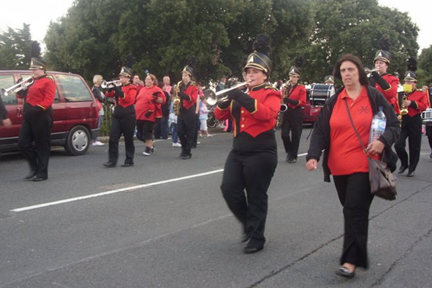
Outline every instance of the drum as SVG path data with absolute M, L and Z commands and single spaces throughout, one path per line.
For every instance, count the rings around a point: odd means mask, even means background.
M 312 84 L 310 91 L 310 99 L 311 105 L 316 106 L 324 106 L 325 103 L 327 99 L 331 96 L 335 94 L 335 90 L 334 85 L 330 84 Z
M 427 126 L 432 126 L 432 108 L 427 108 L 425 111 L 421 112 L 421 116 L 423 124 Z

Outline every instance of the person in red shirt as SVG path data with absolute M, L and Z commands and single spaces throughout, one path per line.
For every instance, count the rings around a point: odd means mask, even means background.
M 381 92 L 393 108 L 396 114 L 399 114 L 398 96 L 397 91 L 399 83 L 399 79 L 391 74 L 387 73 L 388 68 L 390 64 L 390 53 L 386 50 L 388 50 L 388 45 L 386 40 L 380 40 L 381 49 L 377 51 L 374 59 L 374 63 L 375 69 L 371 72 L 369 80 L 371 85 Z
M 283 114 L 283 119 L 281 127 L 281 137 L 283 141 L 285 150 L 287 154 L 286 159 L 287 163 L 296 163 L 303 125 L 302 119 L 303 117 L 302 109 L 306 102 L 306 91 L 305 86 L 300 84 L 299 81 L 303 61 L 301 57 L 296 59 L 296 64 L 290 68 L 288 85 L 282 90 L 283 99 L 283 103 L 287 105 L 287 110 L 281 114 Z
M 429 101 L 426 91 L 420 91 L 416 89 L 417 81 L 417 76 L 414 71 L 416 70 L 416 61 L 413 57 L 408 60 L 412 62 L 408 64 L 410 69 L 406 74 L 404 80 L 404 90 L 406 90 L 406 87 L 410 87 L 410 91 L 405 91 L 406 98 L 401 105 L 409 110 L 406 115 L 402 115 L 402 120 L 401 133 L 399 138 L 395 145 L 396 152 L 401 162 L 401 165 L 398 174 L 402 174 L 408 169 L 407 177 L 413 177 L 415 170 L 420 158 L 420 154 L 422 131 L 422 125 L 421 112 L 425 110 L 429 107 Z M 409 160 L 406 150 L 405 150 L 407 137 L 409 142 Z
M 133 77 L 133 83 L 137 88 L 137 93 L 141 92 L 140 91 L 144 86 L 142 84 L 142 80 L 141 80 L 139 75 L 137 74 L 136 73 Z
M 227 92 L 228 101 L 223 102 L 219 101 L 214 113 L 217 119 L 224 120 L 231 118 L 233 123 L 233 147 L 226 160 L 221 187 L 223 196 L 229 208 L 242 225 L 243 231 L 242 242 L 248 242 L 243 251 L 248 254 L 257 252 L 263 249 L 266 240 L 264 234 L 268 205 L 268 197 L 267 192 L 277 165 L 277 147 L 274 128 L 279 111 L 282 97 L 280 92 L 269 83 L 269 78 L 272 68 L 272 63 L 268 56 L 269 50 L 269 37 L 262 35 L 258 35 L 253 47 L 255 51 L 248 56 L 244 71 L 245 84 L 248 89 L 246 93 L 239 89 L 235 89 Z
M 186 65 L 182 72 L 182 80 L 176 88 L 177 93 L 180 98 L 180 114 L 178 115 L 177 126 L 177 130 L 178 136 L 181 142 L 182 147 L 182 151 L 180 155 L 180 159 L 188 159 L 192 158 L 191 149 L 193 145 L 194 135 L 196 129 L 196 104 L 198 96 L 198 87 L 194 81 L 192 81 L 193 74 L 193 70 L 191 66 Z
M 119 77 L 119 82 L 121 82 L 121 86 L 111 85 L 106 93 L 106 97 L 110 97 L 115 99 L 115 108 L 111 120 L 111 127 L 109 139 L 108 162 L 104 163 L 105 167 L 110 168 L 115 167 L 118 161 L 119 149 L 119 141 L 121 136 L 124 136 L 126 155 L 125 163 L 121 167 L 129 167 L 134 165 L 133 158 L 134 158 L 135 148 L 133 140 L 135 129 L 135 111 L 134 104 L 136 99 L 137 89 L 135 85 L 131 84 L 131 80 L 132 70 L 127 67 L 122 67 Z
M 335 65 L 334 76 L 342 80 L 344 87 L 340 89 L 331 97 L 327 101 L 314 125 L 310 145 L 306 159 L 306 169 L 311 171 L 317 168 L 317 164 L 324 150 L 323 165 L 324 181 L 329 182 L 332 173 L 339 200 L 343 207 L 344 221 L 344 232 L 343 249 L 340 261 L 340 266 L 336 273 L 337 275 L 349 278 L 354 277 L 356 267 L 368 268 L 368 256 L 367 252 L 369 211 L 373 198 L 369 178 L 368 155 L 372 157 L 379 157 L 383 154 L 382 159 L 392 171 L 396 168 L 397 157 L 391 148 L 399 136 L 399 122 L 391 106 L 378 90 L 369 85 L 367 76 L 362 62 L 355 55 L 347 54 L 341 57 Z M 387 118 L 386 131 L 376 140 L 369 143 L 370 129 L 373 116 L 378 113 L 380 107 Z M 363 151 L 362 145 L 357 137 L 353 124 L 365 146 L 367 151 Z M 349 114 L 352 118 L 352 124 Z
M 163 91 L 156 84 L 157 80 L 154 74 L 148 74 L 145 80 L 145 85 L 138 94 L 135 105 L 137 124 L 137 138 L 140 140 L 145 142 L 146 148 L 142 155 L 148 156 L 152 155 L 154 152 L 153 142 L 154 132 L 157 116 L 157 111 L 161 111 L 161 105 L 165 104 L 166 98 Z
M 33 71 L 34 83 L 27 88 L 23 83 L 23 89 L 17 93 L 17 97 L 26 99 L 23 109 L 23 120 L 19 136 L 19 146 L 25 159 L 26 159 L 30 167 L 30 172 L 25 178 L 26 180 L 41 181 L 48 179 L 48 167 L 50 152 L 50 141 L 51 129 L 53 121 L 53 117 L 52 104 L 54 100 L 56 91 L 56 85 L 52 78 L 46 74 L 46 62 L 40 58 L 35 57 L 31 59 L 31 64 L 29 69 Z

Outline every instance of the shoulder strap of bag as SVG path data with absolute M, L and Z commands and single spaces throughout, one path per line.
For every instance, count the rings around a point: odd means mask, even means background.
M 363 143 L 359 134 L 353 122 L 353 120 L 348 106 L 346 98 L 344 100 L 347 110 L 350 121 L 356 135 L 366 155 L 366 149 L 364 143 Z

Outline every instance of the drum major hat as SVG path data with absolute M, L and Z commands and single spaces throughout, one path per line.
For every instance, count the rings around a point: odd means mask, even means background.
M 269 76 L 272 70 L 272 63 L 268 55 L 270 51 L 270 40 L 267 35 L 261 34 L 257 36 L 257 37 L 253 45 L 254 52 L 249 55 L 247 59 L 246 64 L 243 69 L 244 72 L 249 68 L 253 68 L 261 71 Z
M 30 66 L 29 70 L 38 70 L 36 69 L 46 70 L 47 63 L 42 59 L 37 57 L 32 57 L 31 60 Z
M 121 69 L 120 74 L 119 72 L 119 76 L 123 76 L 131 78 L 133 73 L 131 68 L 124 66 Z
M 413 81 L 417 82 L 417 76 L 415 72 L 417 69 L 417 62 L 415 58 L 413 57 L 409 57 L 407 60 L 407 71 L 405 75 L 404 81 Z
M 187 65 L 183 68 L 182 73 L 184 72 L 188 73 L 190 77 L 193 77 L 193 68 L 191 66 Z
M 291 76 L 295 76 L 300 77 L 301 71 L 304 61 L 303 57 L 302 56 L 297 56 L 294 62 L 294 65 L 290 67 L 289 74 Z
M 389 64 L 390 62 L 390 52 L 389 52 L 385 50 L 378 50 L 375 55 L 374 62 L 378 60 L 380 60 Z
M 415 72 L 411 71 L 407 71 L 405 75 L 404 81 L 412 81 L 417 82 L 417 76 Z
M 301 72 L 301 68 L 295 66 L 291 66 L 289 73 L 289 75 L 297 76 L 300 77 Z

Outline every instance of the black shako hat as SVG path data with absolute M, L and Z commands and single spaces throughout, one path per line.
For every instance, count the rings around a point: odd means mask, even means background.
M 270 40 L 268 36 L 264 34 L 259 34 L 253 44 L 254 53 L 253 51 L 247 58 L 246 64 L 242 70 L 245 71 L 249 68 L 253 68 L 259 70 L 263 72 L 268 76 L 269 76 L 272 70 L 272 63 L 269 57 L 270 49 Z
M 46 70 L 47 63 L 41 58 L 37 57 L 32 57 L 31 60 L 30 66 L 29 70 L 38 70 L 36 69 Z
M 183 68 L 182 73 L 184 72 L 188 73 L 190 77 L 193 77 L 193 68 L 191 66 L 187 65 Z
M 334 76 L 332 75 L 328 75 L 324 77 L 324 83 L 328 83 L 329 82 L 333 84 L 335 83 Z
M 404 80 L 405 81 L 413 81 L 417 82 L 417 76 L 415 72 L 417 69 L 417 62 L 415 58 L 413 57 L 409 57 L 407 60 L 407 68 L 408 70 L 405 75 Z
M 300 77 L 301 71 L 301 69 L 303 65 L 303 58 L 304 57 L 300 56 L 296 58 L 293 67 L 292 65 L 289 71 L 289 75 L 292 75 Z
M 376 52 L 374 60 L 374 62 L 378 60 L 380 60 L 387 63 L 388 65 L 390 62 L 390 58 L 391 60 L 389 49 L 389 40 L 387 39 L 383 39 L 382 37 L 379 42 L 380 49 Z
M 128 67 L 124 66 L 123 66 L 120 71 L 119 76 L 123 76 L 131 78 L 133 74 L 132 69 Z

